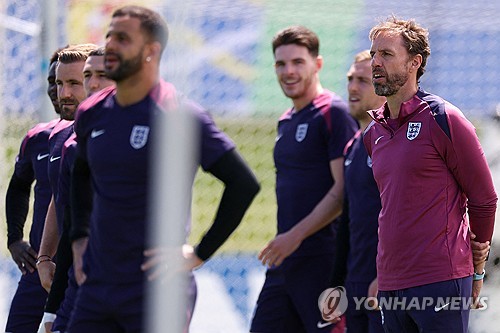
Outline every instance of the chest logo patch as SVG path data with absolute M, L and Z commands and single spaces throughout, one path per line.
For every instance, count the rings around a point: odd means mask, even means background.
M 407 139 L 410 140 L 410 141 L 415 139 L 419 134 L 421 127 L 422 123 L 420 122 L 410 122 L 408 123 L 407 134 Z
M 297 127 L 296 133 L 295 134 L 295 138 L 297 142 L 302 142 L 305 138 L 307 134 L 308 126 L 307 122 L 303 124 L 299 124 Z
M 131 146 L 135 149 L 139 149 L 145 146 L 148 140 L 148 136 L 150 128 L 147 126 L 143 126 L 135 125 L 132 130 L 130 137 L 130 142 Z

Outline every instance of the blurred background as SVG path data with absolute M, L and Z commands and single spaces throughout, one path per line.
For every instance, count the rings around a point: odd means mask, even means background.
M 101 45 L 112 11 L 126 4 L 141 4 L 161 12 L 169 23 L 170 38 L 162 63 L 162 76 L 210 111 L 219 126 L 233 139 L 261 182 L 262 188 L 239 228 L 211 260 L 196 272 L 200 293 L 190 332 L 247 332 L 255 302 L 264 278 L 265 271 L 256 258 L 258 252 L 276 233 L 276 204 L 274 194 L 274 169 L 272 156 L 277 118 L 291 105 L 282 93 L 274 74 L 271 38 L 279 30 L 289 25 L 302 24 L 314 30 L 320 37 L 320 52 L 324 59 L 324 67 L 320 75 L 323 86 L 347 98 L 346 74 L 355 53 L 370 47 L 368 32 L 374 24 L 392 14 L 402 18 L 414 18 L 430 31 L 431 53 L 421 87 L 446 99 L 459 107 L 476 126 L 494 177 L 497 193 L 500 186 L 500 68 L 498 64 L 500 49 L 500 2 L 480 0 L 451 0 L 408 2 L 393 0 L 188 0 L 181 1 L 163 0 L 121 1 L 111 0 L 1 0 L 0 5 L 0 187 L 2 216 L 0 226 L 0 330 L 4 327 L 6 316 L 19 274 L 7 251 L 4 196 L 22 138 L 28 129 L 36 123 L 56 118 L 46 93 L 48 60 L 54 50 L 69 43 L 94 43 Z M 195 184 L 190 242 L 195 245 L 212 220 L 222 189 L 218 181 L 199 172 Z M 500 275 L 498 265 L 500 250 L 494 242 L 487 269 L 488 273 L 483 295 L 488 297 L 488 309 L 471 313 L 471 332 L 500 332 L 500 319 L 492 315 L 500 309 Z M 28 219 L 25 236 L 30 228 Z

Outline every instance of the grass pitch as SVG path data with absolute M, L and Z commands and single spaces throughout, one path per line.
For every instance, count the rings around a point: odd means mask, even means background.
M 254 172 L 261 186 L 260 191 L 253 202 L 240 225 L 221 248 L 218 253 L 258 252 L 276 233 L 275 171 L 272 153 L 275 141 L 277 119 L 266 117 L 264 118 L 218 118 L 214 119 L 218 127 L 226 133 L 236 143 L 237 148 Z M 212 222 L 223 190 L 223 184 L 211 175 L 205 173 L 200 170 L 196 176 L 193 195 L 192 214 L 192 230 L 189 240 L 191 244 L 196 244 Z

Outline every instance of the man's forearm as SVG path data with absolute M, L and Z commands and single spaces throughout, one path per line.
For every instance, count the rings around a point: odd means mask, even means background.
M 44 227 L 40 247 L 39 256 L 46 255 L 52 258 L 55 256 L 57 250 L 59 239 L 59 233 L 57 225 L 57 220 L 55 206 L 54 198 L 53 196 L 49 205 L 47 213 Z

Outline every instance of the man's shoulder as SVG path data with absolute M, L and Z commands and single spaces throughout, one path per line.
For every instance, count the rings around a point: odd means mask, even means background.
M 332 91 L 325 88 L 322 93 L 313 101 L 314 105 L 319 109 L 323 109 L 326 112 L 335 112 L 340 111 L 348 113 L 348 108 L 347 104 L 343 98 Z
M 179 106 L 178 99 L 183 96 L 178 93 L 174 85 L 164 80 L 160 80 L 150 92 L 149 95 L 153 100 L 155 102 L 159 105 L 163 107 L 167 110 L 170 110 Z
M 66 130 L 72 126 L 74 122 L 73 120 L 66 120 L 62 119 L 60 120 L 59 120 L 50 133 L 49 140 L 57 136 L 62 132 Z
M 61 120 L 57 119 L 51 120 L 53 121 L 39 123 L 34 126 L 27 132 L 26 137 L 31 138 L 35 138 L 35 137 L 39 138 L 45 136 L 47 139 L 53 129 L 58 123 Z
M 470 123 L 469 122 L 463 113 L 459 108 L 443 98 L 437 95 L 429 93 L 420 89 L 417 93 L 417 96 L 422 100 L 427 103 L 430 109 L 430 114 L 439 126 L 451 140 L 451 136 L 450 121 L 453 123 L 460 122 Z
M 77 116 L 82 113 L 92 109 L 98 107 L 111 96 L 113 96 L 116 92 L 116 86 L 111 86 L 103 89 L 93 94 L 80 103 L 78 107 Z

